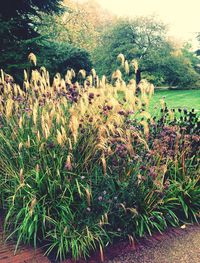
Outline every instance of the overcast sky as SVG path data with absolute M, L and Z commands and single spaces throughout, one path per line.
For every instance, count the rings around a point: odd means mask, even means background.
M 195 45 L 195 32 L 200 32 L 200 0 L 97 0 L 104 8 L 108 9 L 114 13 L 120 16 L 129 16 L 131 17 L 149 15 L 156 15 L 162 20 L 169 25 L 170 30 L 169 33 L 175 37 L 179 39 L 186 40 L 192 39 Z

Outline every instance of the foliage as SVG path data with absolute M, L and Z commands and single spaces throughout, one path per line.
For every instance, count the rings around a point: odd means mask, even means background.
M 8 0 L 1 5 L 0 12 L 0 21 L 1 25 L 0 34 L 3 40 L 1 44 L 0 51 L 0 67 L 7 71 L 11 74 L 11 68 L 12 70 L 12 75 L 16 72 L 20 74 L 20 70 L 18 70 L 18 67 L 22 69 L 25 67 L 24 62 L 27 56 L 35 46 L 35 42 L 39 36 L 34 18 L 39 16 L 39 12 L 42 12 L 50 14 L 58 13 L 62 11 L 61 0 L 52 1 L 48 0 L 44 0 L 40 1 L 36 0 L 18 1 Z
M 50 69 L 53 77 L 57 72 L 59 72 L 64 75 L 65 75 L 67 70 L 73 68 L 77 73 L 80 69 L 84 68 L 88 73 L 91 69 L 92 65 L 88 52 L 86 50 L 79 48 L 76 47 L 67 43 L 52 41 L 39 40 L 36 44 L 35 50 L 36 50 L 39 58 L 38 60 L 39 66 L 43 66 L 48 67 L 46 66 L 50 65 Z
M 13 27 L 9 28 L 8 32 L 10 33 L 9 36 L 12 40 L 21 40 L 36 36 L 38 34 L 36 34 L 32 19 L 32 16 L 36 16 L 38 15 L 38 11 L 41 11 L 47 13 L 52 13 L 56 12 L 57 13 L 61 11 L 62 9 L 61 4 L 62 0 L 56 0 L 53 2 L 49 0 L 44 0 L 40 1 L 36 0 L 28 0 L 16 1 L 8 0 L 3 4 L 1 5 L 0 14 L 0 19 L 3 21 L 8 22 L 10 21 L 8 28 L 11 23 L 11 25 L 15 24 L 15 27 Z
M 156 85 L 166 85 L 184 87 L 199 87 L 200 83 L 199 76 L 199 58 L 192 53 L 188 45 L 181 47 L 177 47 L 173 41 L 169 41 L 166 36 L 167 28 L 162 22 L 158 21 L 152 17 L 140 17 L 133 20 L 123 19 L 118 19 L 113 15 L 104 9 L 95 1 L 90 0 L 82 2 L 76 2 L 73 0 L 57 0 L 52 2 L 48 0 L 38 1 L 18 1 L 10 6 L 11 0 L 9 0 L 1 6 L 0 15 L 1 26 L 0 31 L 2 42 L 0 49 L 0 68 L 4 69 L 7 73 L 13 75 L 16 81 L 20 83 L 22 80 L 20 77 L 24 68 L 29 67 L 25 61 L 28 54 L 33 51 L 37 53 L 39 64 L 47 66 L 46 59 L 48 56 L 48 64 L 53 66 L 49 68 L 52 75 L 57 71 L 64 72 L 63 66 L 67 67 L 72 63 L 75 70 L 79 70 L 82 66 L 87 70 L 91 69 L 91 60 L 97 67 L 97 71 L 101 77 L 104 73 L 110 80 L 112 73 L 117 66 L 115 58 L 119 53 L 125 54 L 125 58 L 130 61 L 136 58 L 139 64 L 138 79 L 141 76 Z M 126 81 L 132 78 L 135 73 L 131 71 L 131 76 L 126 76 Z
M 103 246 L 120 237 L 132 240 L 147 233 L 151 235 L 153 231 L 162 231 L 169 225 L 177 226 L 186 222 L 198 221 L 200 206 L 200 183 L 198 157 L 200 140 L 199 135 L 200 123 L 196 111 L 181 110 L 176 111 L 168 109 L 162 99 L 162 110 L 153 118 L 148 112 L 149 101 L 153 93 L 153 86 L 144 81 L 139 84 L 140 93 L 138 94 L 134 81 L 126 85 L 119 70 L 113 74 L 113 85 L 109 84 L 104 77 L 100 80 L 93 69 L 88 77 L 83 69 L 76 76 L 74 70 L 68 70 L 64 80 L 57 73 L 50 87 L 49 74 L 43 66 L 39 71 L 33 70 L 30 77 L 25 70 L 23 89 L 14 83 L 11 77 L 1 72 L 0 89 L 1 128 L 0 133 L 0 181 L 1 205 L 6 212 L 5 227 L 9 234 L 8 238 L 17 238 L 16 250 L 20 243 L 39 245 L 45 245 L 47 255 L 52 252 L 58 259 L 88 257 L 91 250 L 100 250 L 103 260 Z M 31 63 L 36 64 L 36 57 L 32 53 L 29 57 Z
M 23 62 L 27 60 L 26 59 L 28 52 L 32 52 L 33 50 L 37 53 L 38 61 L 38 67 L 51 65 L 50 66 L 52 77 L 58 72 L 65 74 L 67 69 L 73 67 L 77 71 L 83 68 L 90 72 L 92 65 L 91 60 L 88 52 L 83 49 L 78 48 L 66 43 L 58 42 L 54 41 L 46 40 L 42 37 L 38 37 L 33 40 L 28 40 L 19 46 L 17 46 L 4 55 L 2 53 L 2 59 L 7 63 L 11 60 L 16 62 L 16 63 L 6 64 L 9 65 L 5 67 L 5 71 L 9 74 L 12 74 L 16 82 L 21 83 L 23 82 L 23 78 L 18 73 L 22 74 L 25 67 L 29 72 L 32 68 L 28 62 Z M 31 47 L 27 50 L 27 46 Z
M 107 12 L 103 12 L 98 3 L 89 0 L 87 4 L 75 4 L 74 1 L 46 1 L 20 1 L 9 8 L 6 7 L 10 2 L 6 3 L 4 7 L 0 10 L 0 19 L 1 25 L 0 34 L 2 38 L 2 44 L 0 50 L 1 55 L 0 60 L 0 68 L 4 69 L 8 74 L 12 74 L 17 82 L 22 82 L 21 76 L 24 68 L 28 67 L 28 63 L 24 63 L 28 54 L 33 51 L 37 53 L 39 64 L 44 66 L 51 65 L 50 71 L 53 75 L 57 72 L 63 72 L 70 64 L 77 72 L 80 68 L 91 69 L 91 60 L 88 52 L 95 48 L 98 42 L 101 29 L 113 17 Z M 48 64 L 45 63 L 48 56 Z
M 173 42 L 168 40 L 166 35 L 167 29 L 164 24 L 151 17 L 143 17 L 132 20 L 119 20 L 106 29 L 102 37 L 101 45 L 97 47 L 93 54 L 96 67 L 99 74 L 106 74 L 106 76 L 110 77 L 112 72 L 117 65 L 115 59 L 116 56 L 120 53 L 124 54 L 126 59 L 130 61 L 134 59 L 137 59 L 142 77 L 147 79 L 157 85 L 165 85 L 185 87 L 195 86 L 199 85 L 199 74 L 197 73 L 199 60 L 194 55 L 186 45 L 183 47 L 177 47 Z
M 100 40 L 100 33 L 107 23 L 109 23 L 114 20 L 114 16 L 113 16 L 108 12 L 101 7 L 100 4 L 95 1 L 89 1 L 82 3 L 76 3 L 70 0 L 65 0 L 64 3 L 68 10 L 61 15 L 42 15 L 42 23 L 38 26 L 38 30 L 41 35 L 45 35 L 49 38 L 53 38 L 60 42 L 65 42 L 87 50 L 91 52 L 98 44 Z M 38 22 L 39 25 L 40 18 Z
M 199 56 L 200 54 L 200 49 L 199 48 L 200 46 L 198 46 L 198 49 L 196 51 L 197 56 Z M 200 33 L 198 33 L 197 35 L 197 39 L 200 43 Z

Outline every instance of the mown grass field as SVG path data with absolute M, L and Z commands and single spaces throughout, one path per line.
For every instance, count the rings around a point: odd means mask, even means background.
M 200 110 L 200 90 L 161 90 L 157 91 L 156 89 L 155 94 L 151 102 L 151 109 L 152 109 L 156 106 L 160 106 L 160 98 L 161 100 L 164 96 L 168 107 L 171 108 L 184 108 L 191 109 L 193 108 L 197 110 Z

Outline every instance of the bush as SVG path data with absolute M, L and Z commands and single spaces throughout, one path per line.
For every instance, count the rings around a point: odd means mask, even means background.
M 200 123 L 196 111 L 180 110 L 176 112 L 167 108 L 164 102 L 160 113 L 153 119 L 148 111 L 149 100 L 153 92 L 153 86 L 143 81 L 140 85 L 140 91 L 138 95 L 133 81 L 127 86 L 123 81 L 119 71 L 115 72 L 114 86 L 106 83 L 105 79 L 99 80 L 94 70 L 86 79 L 83 69 L 75 76 L 74 70 L 68 70 L 64 81 L 58 73 L 54 79 L 52 88 L 49 84 L 48 73 L 44 67 L 40 71 L 32 70 L 32 78 L 28 80 L 26 72 L 22 90 L 2 73 L 0 109 L 2 113 L 0 119 L 1 128 L 0 133 L 0 190 L 2 202 L 1 206 L 6 211 L 5 226 L 9 234 L 8 238 L 16 238 L 17 246 L 21 243 L 45 246 L 47 254 L 52 253 L 59 259 L 89 257 L 91 250 L 100 249 L 103 258 L 103 247 L 117 238 L 125 238 L 134 239 L 156 231 L 163 231 L 168 225 L 177 226 L 186 222 L 198 221 L 200 202 L 200 178 L 198 174 L 198 160 Z M 29 57 L 34 62 L 35 58 L 33 54 Z
M 31 75 L 31 70 L 36 69 L 35 67 L 30 67 L 30 65 L 27 61 L 27 55 L 34 50 L 37 54 L 37 60 L 38 64 L 37 69 L 42 66 L 48 67 L 51 74 L 51 79 L 58 72 L 65 75 L 67 70 L 71 68 L 78 72 L 80 69 L 84 68 L 88 73 L 91 69 L 92 65 L 89 53 L 86 50 L 79 48 L 67 43 L 58 42 L 54 41 L 46 40 L 45 41 L 43 37 L 39 37 L 34 39 L 28 40 L 24 42 L 20 45 L 17 45 L 4 54 L 2 51 L 2 56 L 0 60 L 0 66 L 6 73 L 11 74 L 14 78 L 16 82 L 22 85 L 23 81 L 23 70 L 26 69 Z

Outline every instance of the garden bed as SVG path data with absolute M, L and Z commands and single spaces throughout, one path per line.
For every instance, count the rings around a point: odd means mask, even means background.
M 120 240 L 128 240 L 134 244 L 137 239 L 156 232 L 162 232 L 171 227 L 177 227 L 187 223 L 198 223 L 200 207 L 200 178 L 199 174 L 200 126 L 199 114 L 195 110 L 169 108 L 163 97 L 155 115 L 148 109 L 154 90 L 154 86 L 146 81 L 141 82 L 138 90 L 133 79 L 129 84 L 125 83 L 119 70 L 114 71 L 112 85 L 103 77 L 101 82 L 93 69 L 88 77 L 83 69 L 78 73 L 79 84 L 76 80 L 74 71 L 69 69 L 64 81 L 58 73 L 55 77 L 51 87 L 47 70 L 41 67 L 40 71 L 34 70 L 28 79 L 26 71 L 23 88 L 18 87 L 11 79 L 4 80 L 4 74 L 1 79 L 0 122 L 0 185 L 1 207 L 5 212 L 5 228 L 8 234 L 8 239 L 16 239 L 16 249 L 21 244 L 31 245 L 35 247 L 45 244 L 45 252 L 59 260 L 89 258 L 93 251 L 99 251 L 103 260 L 105 247 Z

